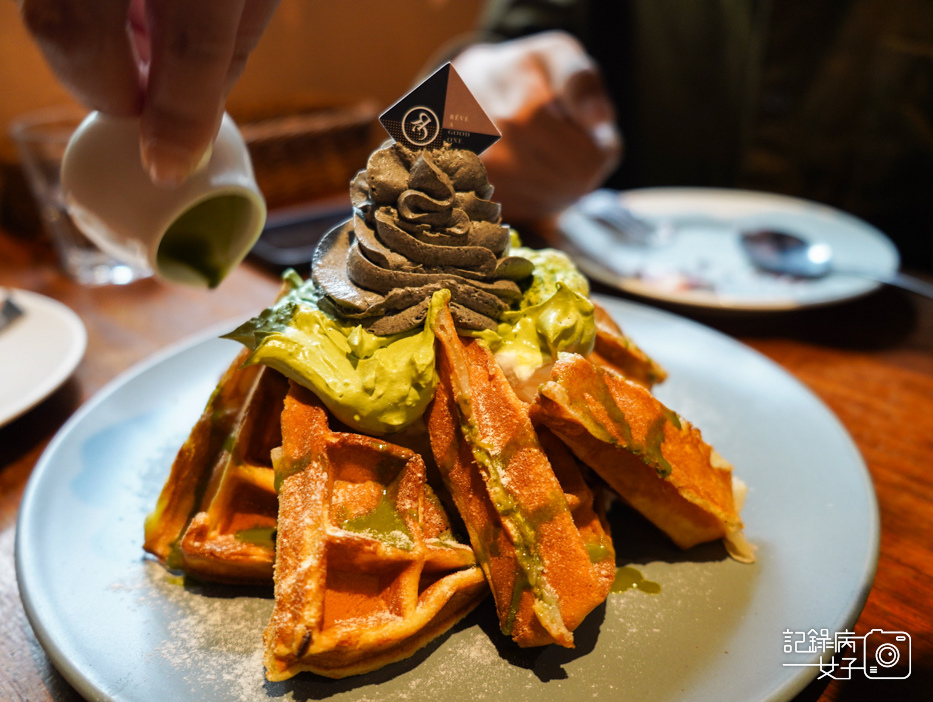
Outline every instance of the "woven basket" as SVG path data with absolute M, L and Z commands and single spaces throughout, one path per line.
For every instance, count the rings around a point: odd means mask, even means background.
M 293 101 L 289 104 L 232 112 L 250 151 L 257 180 L 270 209 L 318 199 L 346 191 L 353 176 L 365 166 L 369 155 L 378 142 L 376 104 L 368 101 L 345 104 L 323 103 L 310 99 Z

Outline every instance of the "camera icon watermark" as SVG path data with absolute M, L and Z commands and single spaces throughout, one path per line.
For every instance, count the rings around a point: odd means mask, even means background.
M 878 629 L 873 629 L 864 636 L 865 645 L 863 649 L 864 673 L 867 677 L 887 679 L 903 679 L 909 677 L 911 670 L 911 638 L 906 632 L 886 631 Z M 903 667 L 894 670 L 902 661 L 906 666 L 906 673 Z M 868 653 L 873 647 L 873 654 Z
M 784 642 L 783 653 L 796 656 L 805 655 L 808 660 L 801 662 L 786 662 L 781 665 L 788 667 L 818 667 L 820 674 L 817 678 L 851 679 L 853 670 L 861 670 L 866 677 L 873 679 L 907 679 L 911 673 L 911 636 L 905 632 L 874 629 L 861 636 L 847 630 L 834 633 L 831 637 L 828 629 L 801 631 L 788 630 L 783 631 Z M 820 653 L 819 662 L 812 662 L 812 655 Z

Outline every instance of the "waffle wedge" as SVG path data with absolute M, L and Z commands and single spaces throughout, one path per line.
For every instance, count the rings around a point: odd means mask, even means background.
M 434 457 L 466 527 L 478 558 L 493 592 L 502 631 L 523 647 L 555 643 L 573 646 L 573 631 L 607 595 L 614 576 L 614 555 L 611 540 L 592 509 L 592 497 L 572 459 L 557 442 L 548 441 L 560 468 L 557 474 L 531 423 L 526 405 L 518 399 L 490 351 L 479 341 L 459 337 L 449 312 L 445 306 L 434 323 L 439 346 L 439 386 L 427 420 Z
M 645 387 L 599 367 L 577 354 L 561 354 L 553 367 L 550 381 L 542 385 L 531 407 L 531 417 L 535 423 L 548 427 L 627 502 L 667 534 L 681 548 L 722 538 L 733 558 L 745 561 L 754 560 L 752 550 L 744 538 L 737 505 L 741 502 L 735 489 L 731 466 L 703 440 L 699 430 L 658 401 Z
M 280 487 L 274 611 L 264 635 L 267 679 L 278 682 L 306 670 L 334 679 L 366 672 L 407 657 L 449 628 L 474 608 L 489 590 L 470 547 L 453 539 L 445 512 L 425 480 L 424 460 L 413 451 L 364 435 L 330 431 L 326 411 L 312 393 L 292 383 L 282 415 L 282 446 L 274 458 Z
M 634 343 L 620 328 L 605 309 L 593 301 L 596 332 L 594 348 L 587 358 L 597 365 L 612 369 L 625 377 L 650 389 L 653 385 L 665 381 L 667 372 Z
M 146 520 L 144 548 L 170 567 L 216 582 L 265 584 L 271 582 L 275 554 L 273 536 L 276 527 L 277 505 L 270 451 L 280 444 L 279 417 L 288 381 L 276 371 L 263 366 L 241 366 L 249 352 L 240 353 L 223 376 L 188 439 L 177 455 L 156 507 Z

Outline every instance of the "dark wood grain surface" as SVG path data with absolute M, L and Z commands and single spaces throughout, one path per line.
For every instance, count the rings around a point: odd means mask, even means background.
M 815 681 L 800 695 L 799 700 L 927 700 L 933 698 L 933 389 L 933 301 L 886 288 L 861 299 L 824 308 L 760 316 L 724 316 L 677 310 L 724 332 L 765 354 L 809 387 L 838 416 L 862 452 L 871 473 L 880 506 L 882 528 L 880 560 L 874 586 L 855 629 L 860 636 L 873 629 L 908 631 L 912 638 L 912 674 L 907 680 L 872 680 L 857 672 L 851 681 Z M 81 699 L 56 671 L 37 642 L 23 611 L 15 578 L 13 552 L 18 507 L 29 476 L 47 443 L 72 412 L 108 382 L 145 357 L 210 325 L 260 310 L 273 298 L 279 284 L 276 275 L 248 263 L 237 268 L 216 292 L 194 291 L 149 280 L 123 287 L 83 288 L 60 274 L 46 245 L 0 232 L 0 285 L 31 290 L 66 303 L 83 319 L 88 331 L 88 352 L 72 378 L 41 405 L 0 429 L 0 700 L 37 702 Z M 776 632 L 775 646 L 783 643 Z

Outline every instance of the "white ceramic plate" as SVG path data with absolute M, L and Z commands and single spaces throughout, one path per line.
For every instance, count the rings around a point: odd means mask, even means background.
M 85 327 L 78 316 L 69 308 L 56 300 L 28 291 L 11 290 L 12 298 L 26 313 L 0 334 L 0 426 L 4 425 L 30 409 L 55 391 L 72 373 L 83 357 L 87 340 Z
M 857 218 L 827 206 L 787 196 L 740 190 L 688 188 L 652 188 L 618 192 L 619 201 L 639 218 L 674 233 L 656 247 L 622 242 L 612 230 L 584 214 L 585 204 L 572 207 L 561 216 L 558 226 L 564 240 L 562 244 L 574 257 L 579 267 L 593 279 L 630 293 L 667 302 L 711 308 L 756 311 L 782 310 L 837 302 L 869 293 L 880 285 L 866 278 L 837 275 L 811 281 L 757 271 L 750 263 L 739 245 L 739 231 L 766 228 L 798 234 L 814 243 L 829 244 L 837 267 L 889 276 L 899 268 L 899 254 L 885 234 Z
M 842 630 L 854 624 L 870 588 L 877 557 L 879 525 L 873 488 L 859 452 L 834 416 L 802 385 L 757 353 L 706 327 L 647 307 L 606 299 L 604 304 L 621 324 L 670 371 L 670 379 L 657 389 L 660 398 L 698 426 L 751 487 L 743 514 L 748 537 L 758 546 L 758 563 L 747 566 L 728 559 L 718 542 L 679 553 L 646 524 L 619 509 L 613 513 L 614 535 L 621 563 L 633 563 L 663 590 L 657 596 L 634 590 L 613 595 L 576 630 L 577 649 L 519 649 L 498 632 L 489 598 L 460 625 L 409 660 L 357 678 L 335 681 L 304 674 L 284 683 L 264 682 L 260 638 L 272 606 L 269 592 L 181 583 L 141 553 L 143 518 L 152 509 L 173 457 L 237 347 L 233 342 L 203 338 L 173 349 L 118 378 L 79 410 L 51 443 L 33 473 L 22 502 L 16 542 L 17 575 L 25 609 L 42 646 L 65 677 L 89 700 L 298 700 L 546 700 L 619 699 L 747 701 L 791 699 L 818 672 L 814 668 L 785 666 L 801 659 L 783 655 L 784 631 Z

